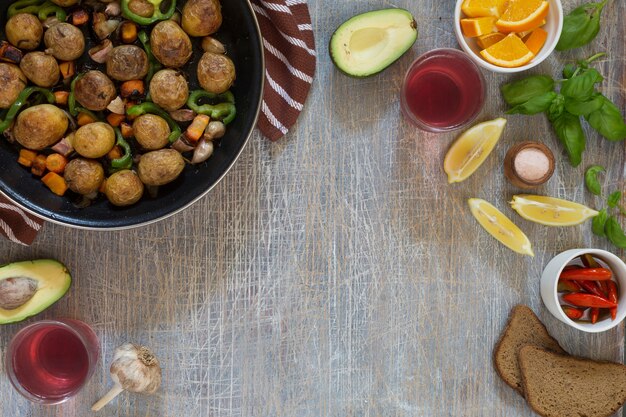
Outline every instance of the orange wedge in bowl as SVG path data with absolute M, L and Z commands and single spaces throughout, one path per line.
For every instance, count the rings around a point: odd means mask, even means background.
M 467 18 L 461 19 L 461 26 L 463 33 L 466 37 L 476 37 L 490 33 L 496 32 L 495 22 L 497 18 L 488 16 L 490 17 Z
M 499 32 L 495 32 L 480 36 L 476 40 L 477 44 L 481 49 L 485 49 L 498 42 L 504 39 L 506 35 Z
M 496 23 L 498 30 L 505 33 L 514 32 L 523 32 L 538 27 L 548 14 L 549 9 L 549 5 L 548 1 L 542 0 L 510 0 L 507 8 Z
M 543 28 L 538 28 L 531 32 L 531 33 L 525 41 L 525 44 L 528 48 L 533 54 L 537 55 L 542 48 L 545 43 L 547 39 L 548 34 Z
M 480 52 L 481 56 L 488 62 L 501 67 L 512 68 L 523 66 L 532 60 L 535 55 L 516 34 L 510 33 L 501 41 L 485 49 Z
M 468 17 L 500 16 L 504 12 L 508 0 L 464 0 L 461 7 L 462 12 Z

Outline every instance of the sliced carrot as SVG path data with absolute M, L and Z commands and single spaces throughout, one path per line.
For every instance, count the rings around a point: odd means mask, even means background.
M 75 74 L 75 65 L 74 61 L 64 61 L 59 64 L 59 68 L 62 76 L 65 79 L 72 78 Z
M 137 40 L 138 34 L 138 30 L 137 26 L 134 22 L 128 21 L 124 21 L 121 26 L 120 33 L 121 41 L 128 44 L 133 43 Z
M 110 160 L 118 159 L 122 157 L 123 155 L 122 151 L 120 147 L 120 146 L 115 145 L 107 155 L 107 158 Z
M 68 188 L 68 186 L 64 178 L 54 172 L 49 172 L 42 178 L 42 182 L 55 194 L 62 196 L 64 195 Z
M 58 174 L 63 173 L 68 162 L 66 157 L 58 153 L 54 153 L 47 156 L 46 161 L 46 168 L 50 171 Z
M 31 171 L 32 174 L 37 176 L 41 176 L 45 173 L 46 169 L 46 163 L 47 157 L 44 155 L 37 155 L 32 164 Z
M 120 95 L 125 98 L 133 96 L 143 96 L 145 92 L 145 88 L 143 80 L 131 80 L 123 83 L 120 88 Z
M 93 123 L 97 121 L 90 115 L 86 113 L 82 112 L 80 112 L 77 117 L 77 124 L 80 126 L 84 126 L 88 124 Z
M 18 163 L 26 167 L 30 168 L 38 154 L 36 152 L 26 149 L 21 149 L 19 153 Z
M 125 115 L 121 115 L 113 113 L 112 113 L 107 116 L 107 121 L 111 126 L 115 127 L 119 127 L 121 123 L 126 119 Z
M 193 142 L 197 142 L 202 136 L 210 121 L 210 117 L 206 115 L 198 114 L 193 120 L 190 126 L 186 129 L 185 135 L 187 139 Z
M 55 102 L 57 105 L 61 105 L 63 106 L 67 105 L 69 96 L 69 92 L 65 91 L 57 91 L 55 92 L 54 93 L 55 98 Z
M 132 138 L 134 135 L 132 125 L 126 122 L 122 122 L 120 125 L 120 129 L 122 136 L 126 139 Z

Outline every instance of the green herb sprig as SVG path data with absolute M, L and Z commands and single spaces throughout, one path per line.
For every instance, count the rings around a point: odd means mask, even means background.
M 580 47 L 590 43 L 597 35 L 600 29 L 600 21 L 601 13 L 608 0 L 597 3 L 589 3 L 581 5 L 568 14 L 564 19 L 562 32 L 555 50 L 563 51 Z
M 545 112 L 555 132 L 566 151 L 572 166 L 579 166 L 587 143 L 581 122 L 581 116 L 591 127 L 608 140 L 619 141 L 626 138 L 626 124 L 618 107 L 606 97 L 596 90 L 596 86 L 605 79 L 595 68 L 589 67 L 592 62 L 606 54 L 600 53 L 574 64 L 568 64 L 563 70 L 564 79 L 557 81 L 546 75 L 534 75 L 502 86 L 501 90 L 505 100 L 511 107 L 506 114 L 519 114 L 532 115 Z
M 626 248 L 626 235 L 623 230 L 616 215 L 611 214 L 616 208 L 622 216 L 626 216 L 626 208 L 620 203 L 624 194 L 620 191 L 615 191 L 608 196 L 606 202 L 608 208 L 604 208 L 600 210 L 598 215 L 593 218 L 592 223 L 592 230 L 595 235 L 602 237 L 606 237 L 616 246 L 620 248 Z M 586 170 L 585 175 L 585 184 L 589 192 L 599 196 L 602 195 L 601 185 L 597 177 L 598 173 L 606 171 L 604 167 L 597 165 L 593 165 Z

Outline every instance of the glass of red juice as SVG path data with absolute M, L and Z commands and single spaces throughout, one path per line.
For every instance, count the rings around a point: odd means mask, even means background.
M 433 132 L 443 132 L 462 128 L 474 120 L 482 108 L 485 96 L 483 76 L 479 68 L 465 53 L 455 49 L 442 48 L 429 51 L 416 59 L 407 72 L 401 91 L 401 104 L 402 110 L 408 120 L 421 129 Z
M 66 401 L 78 392 L 92 375 L 99 356 L 99 342 L 94 332 L 86 323 L 72 319 L 43 320 L 32 324 L 19 331 L 10 342 L 5 358 L 7 373 L 12 384 L 18 392 L 31 401 L 43 404 L 56 404 Z

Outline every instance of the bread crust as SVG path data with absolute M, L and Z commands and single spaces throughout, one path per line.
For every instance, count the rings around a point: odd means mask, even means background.
M 559 415 L 551 414 L 543 414 L 542 411 L 537 408 L 533 400 L 532 395 L 529 395 L 528 384 L 525 371 L 527 367 L 522 358 L 522 351 L 536 350 L 560 357 L 565 359 L 596 364 L 613 365 L 619 365 L 624 366 L 623 364 L 614 362 L 597 360 L 593 360 L 586 358 L 572 356 L 567 353 L 563 354 L 550 351 L 534 345 L 523 345 L 518 352 L 518 360 L 521 371 L 523 389 L 525 393 L 525 397 L 528 404 L 534 412 L 543 417 L 560 417 Z M 626 401 L 626 393 L 620 401 L 621 405 L 598 417 L 610 417 L 620 409 Z
M 501 379 L 508 385 L 517 391 L 520 395 L 525 396 L 523 386 L 518 387 L 516 383 L 508 378 L 500 367 L 498 357 L 501 351 L 503 344 L 509 334 L 513 321 L 517 316 L 519 314 L 530 313 L 542 327 L 546 335 L 552 339 L 557 346 L 561 349 L 561 353 L 568 354 L 561 346 L 556 339 L 551 336 L 543 323 L 529 307 L 522 304 L 518 304 L 512 309 L 506 324 L 496 345 L 493 352 L 493 356 L 494 368 Z

